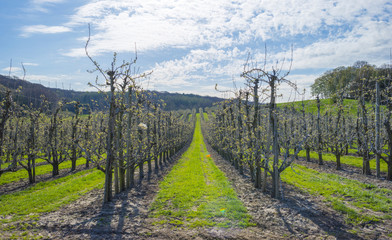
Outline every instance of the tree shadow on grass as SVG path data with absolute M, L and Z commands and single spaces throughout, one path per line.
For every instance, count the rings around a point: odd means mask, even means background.
M 304 222 L 304 226 L 297 225 L 294 230 L 288 219 L 291 214 L 299 214 L 303 217 L 311 221 L 321 229 L 329 234 L 334 236 L 338 239 L 361 239 L 360 237 L 354 234 L 350 233 L 348 228 L 343 221 L 342 217 L 336 214 L 329 210 L 325 209 L 321 209 L 312 202 L 304 198 L 295 195 L 288 198 L 280 202 L 275 208 L 278 216 L 283 222 L 285 226 L 290 233 L 295 234 L 295 232 L 302 232 L 309 235 Z M 283 213 L 282 214 L 282 209 L 288 210 L 287 209 L 294 211 L 288 215 Z

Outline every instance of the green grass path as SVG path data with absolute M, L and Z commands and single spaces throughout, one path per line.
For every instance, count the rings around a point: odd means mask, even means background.
M 237 197 L 235 192 L 222 171 L 217 168 L 206 149 L 201 131 L 200 122 L 200 116 L 198 113 L 197 121 L 192 143 L 189 148 L 183 155 L 179 161 L 160 184 L 160 190 L 156 198 L 151 207 L 151 217 L 156 219 L 155 224 L 168 224 L 179 227 L 197 227 L 208 226 L 231 227 L 245 227 L 251 225 L 250 221 L 251 217 L 247 213 L 246 209 Z

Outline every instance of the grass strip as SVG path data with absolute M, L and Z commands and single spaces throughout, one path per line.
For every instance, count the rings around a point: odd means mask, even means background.
M 208 117 L 208 113 L 204 112 L 203 113 L 203 117 L 206 122 L 210 121 L 209 120 Z
M 11 162 L 2 163 L 1 166 L 2 170 L 3 169 L 7 167 L 12 164 L 12 160 Z M 43 159 L 38 158 L 37 160 L 36 158 L 36 164 L 42 163 L 43 162 L 47 162 Z M 23 163 L 27 164 L 27 160 L 23 160 Z M 26 156 L 25 158 L 27 158 Z M 3 160 L 4 162 L 4 159 Z
M 15 172 L 7 172 L 1 175 L 0 180 L 0 186 L 4 184 L 5 184 L 21 180 L 22 179 L 27 179 L 28 175 L 27 171 L 23 168 Z M 43 175 L 52 172 L 53 168 L 51 164 L 44 164 L 46 165 L 41 165 L 36 167 L 36 176 L 41 175 Z M 59 164 L 59 170 L 70 168 L 71 168 L 72 162 L 70 161 L 66 161 Z M 76 163 L 76 167 L 77 166 L 85 164 L 85 158 L 79 158 Z
M 197 121 L 192 143 L 189 148 L 183 155 L 179 161 L 160 184 L 160 190 L 151 206 L 151 216 L 158 219 L 154 224 L 170 224 L 179 227 L 191 227 L 189 228 L 208 226 L 231 227 L 246 227 L 252 225 L 251 219 L 241 201 L 237 198 L 236 194 L 224 174 L 217 168 L 206 149 L 200 127 L 200 116 L 198 113 Z
M 344 99 L 343 102 L 343 106 L 345 107 L 345 111 L 349 112 L 351 116 L 356 116 L 358 109 L 358 100 L 350 99 Z M 336 105 L 333 103 L 332 99 L 320 99 L 320 110 L 321 114 L 324 114 L 332 108 L 332 112 L 334 115 L 337 111 Z M 308 113 L 316 114 L 317 112 L 317 101 L 315 100 L 306 100 L 304 101 L 303 101 L 305 105 L 305 112 Z M 298 102 L 280 103 L 279 102 L 278 107 L 290 107 L 294 106 L 294 107 L 297 111 L 301 111 L 302 109 L 302 101 L 296 101 Z M 366 104 L 367 109 L 372 107 L 372 103 L 366 103 Z
M 344 164 L 354 166 L 360 168 L 362 168 L 363 161 L 362 157 L 358 157 L 350 155 L 344 155 L 346 156 L 341 156 L 341 163 Z M 330 153 L 323 153 L 323 161 L 325 161 L 336 162 L 336 158 L 334 154 Z M 385 172 L 389 171 L 388 170 L 388 165 L 382 160 L 380 160 L 380 171 Z M 373 159 L 369 161 L 370 165 L 371 170 L 376 170 L 376 161 L 377 160 Z M 310 153 L 310 158 L 314 159 L 318 159 L 318 155 L 316 152 L 312 151 Z M 306 157 L 306 151 L 302 150 L 298 155 L 300 157 Z
M 100 171 L 96 169 L 88 169 L 65 177 L 50 181 L 42 182 L 28 188 L 28 189 L 14 193 L 0 196 L 0 215 L 5 216 L 12 216 L 12 220 L 17 220 L 27 215 L 53 211 L 77 199 L 84 194 L 93 189 L 103 187 L 104 178 L 104 174 Z
M 289 184 L 293 185 L 313 195 L 322 195 L 325 199 L 325 201 L 329 202 L 334 209 L 347 215 L 347 220 L 349 223 L 358 224 L 370 221 L 378 221 L 381 219 L 392 219 L 392 191 L 384 188 L 378 188 L 372 184 L 368 184 L 342 177 L 336 174 L 321 173 L 315 170 L 300 165 L 294 164 L 295 173 L 292 169 L 288 169 L 282 173 L 282 180 Z

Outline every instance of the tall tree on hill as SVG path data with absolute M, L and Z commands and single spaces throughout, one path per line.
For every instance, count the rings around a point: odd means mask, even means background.
M 326 71 L 323 75 L 317 78 L 311 86 L 312 95 L 314 96 L 318 95 L 324 98 L 332 98 L 333 100 L 337 100 L 337 95 L 339 89 L 347 88 L 349 90 L 344 93 L 344 98 L 359 98 L 359 91 L 357 91 L 357 87 L 363 83 L 361 78 L 365 78 L 371 80 L 367 82 L 365 87 L 370 89 L 375 90 L 376 84 L 376 76 L 386 76 L 386 74 L 389 70 L 390 66 L 388 64 L 384 64 L 379 67 L 372 65 L 365 61 L 357 61 L 351 66 L 345 67 L 343 66 L 335 68 L 336 69 Z M 382 83 L 381 90 L 385 89 L 391 82 L 383 80 Z M 370 101 L 372 99 L 372 95 L 366 93 L 364 97 L 366 101 Z

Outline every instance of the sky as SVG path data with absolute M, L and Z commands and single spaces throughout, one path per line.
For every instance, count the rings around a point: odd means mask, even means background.
M 98 73 L 89 71 L 95 68 L 84 52 L 89 33 L 88 24 L 92 33 L 87 51 L 104 70 L 109 69 L 116 51 L 118 63 L 134 61 L 137 51 L 137 61 L 134 69 L 136 73 L 153 72 L 148 78 L 137 80 L 143 89 L 224 97 L 230 97 L 232 93 L 245 88 L 245 79 L 241 77 L 246 61 L 270 71 L 274 68 L 282 69 L 281 75 L 290 70 L 286 79 L 298 85 L 298 93 L 285 83 L 279 86 L 280 102 L 310 98 L 310 85 L 327 70 L 342 66 L 348 66 L 361 59 L 377 66 L 390 62 L 390 50 L 392 46 L 392 2 L 388 0 L 338 0 L 334 1 L 320 0 L 267 0 L 71 0 L 0 0 L 0 74 L 23 78 L 25 69 L 25 80 L 51 87 L 81 91 L 94 91 L 87 83 L 94 83 Z M 103 78 L 99 77 L 98 82 L 103 83 Z M 215 90 L 216 83 L 219 91 Z

